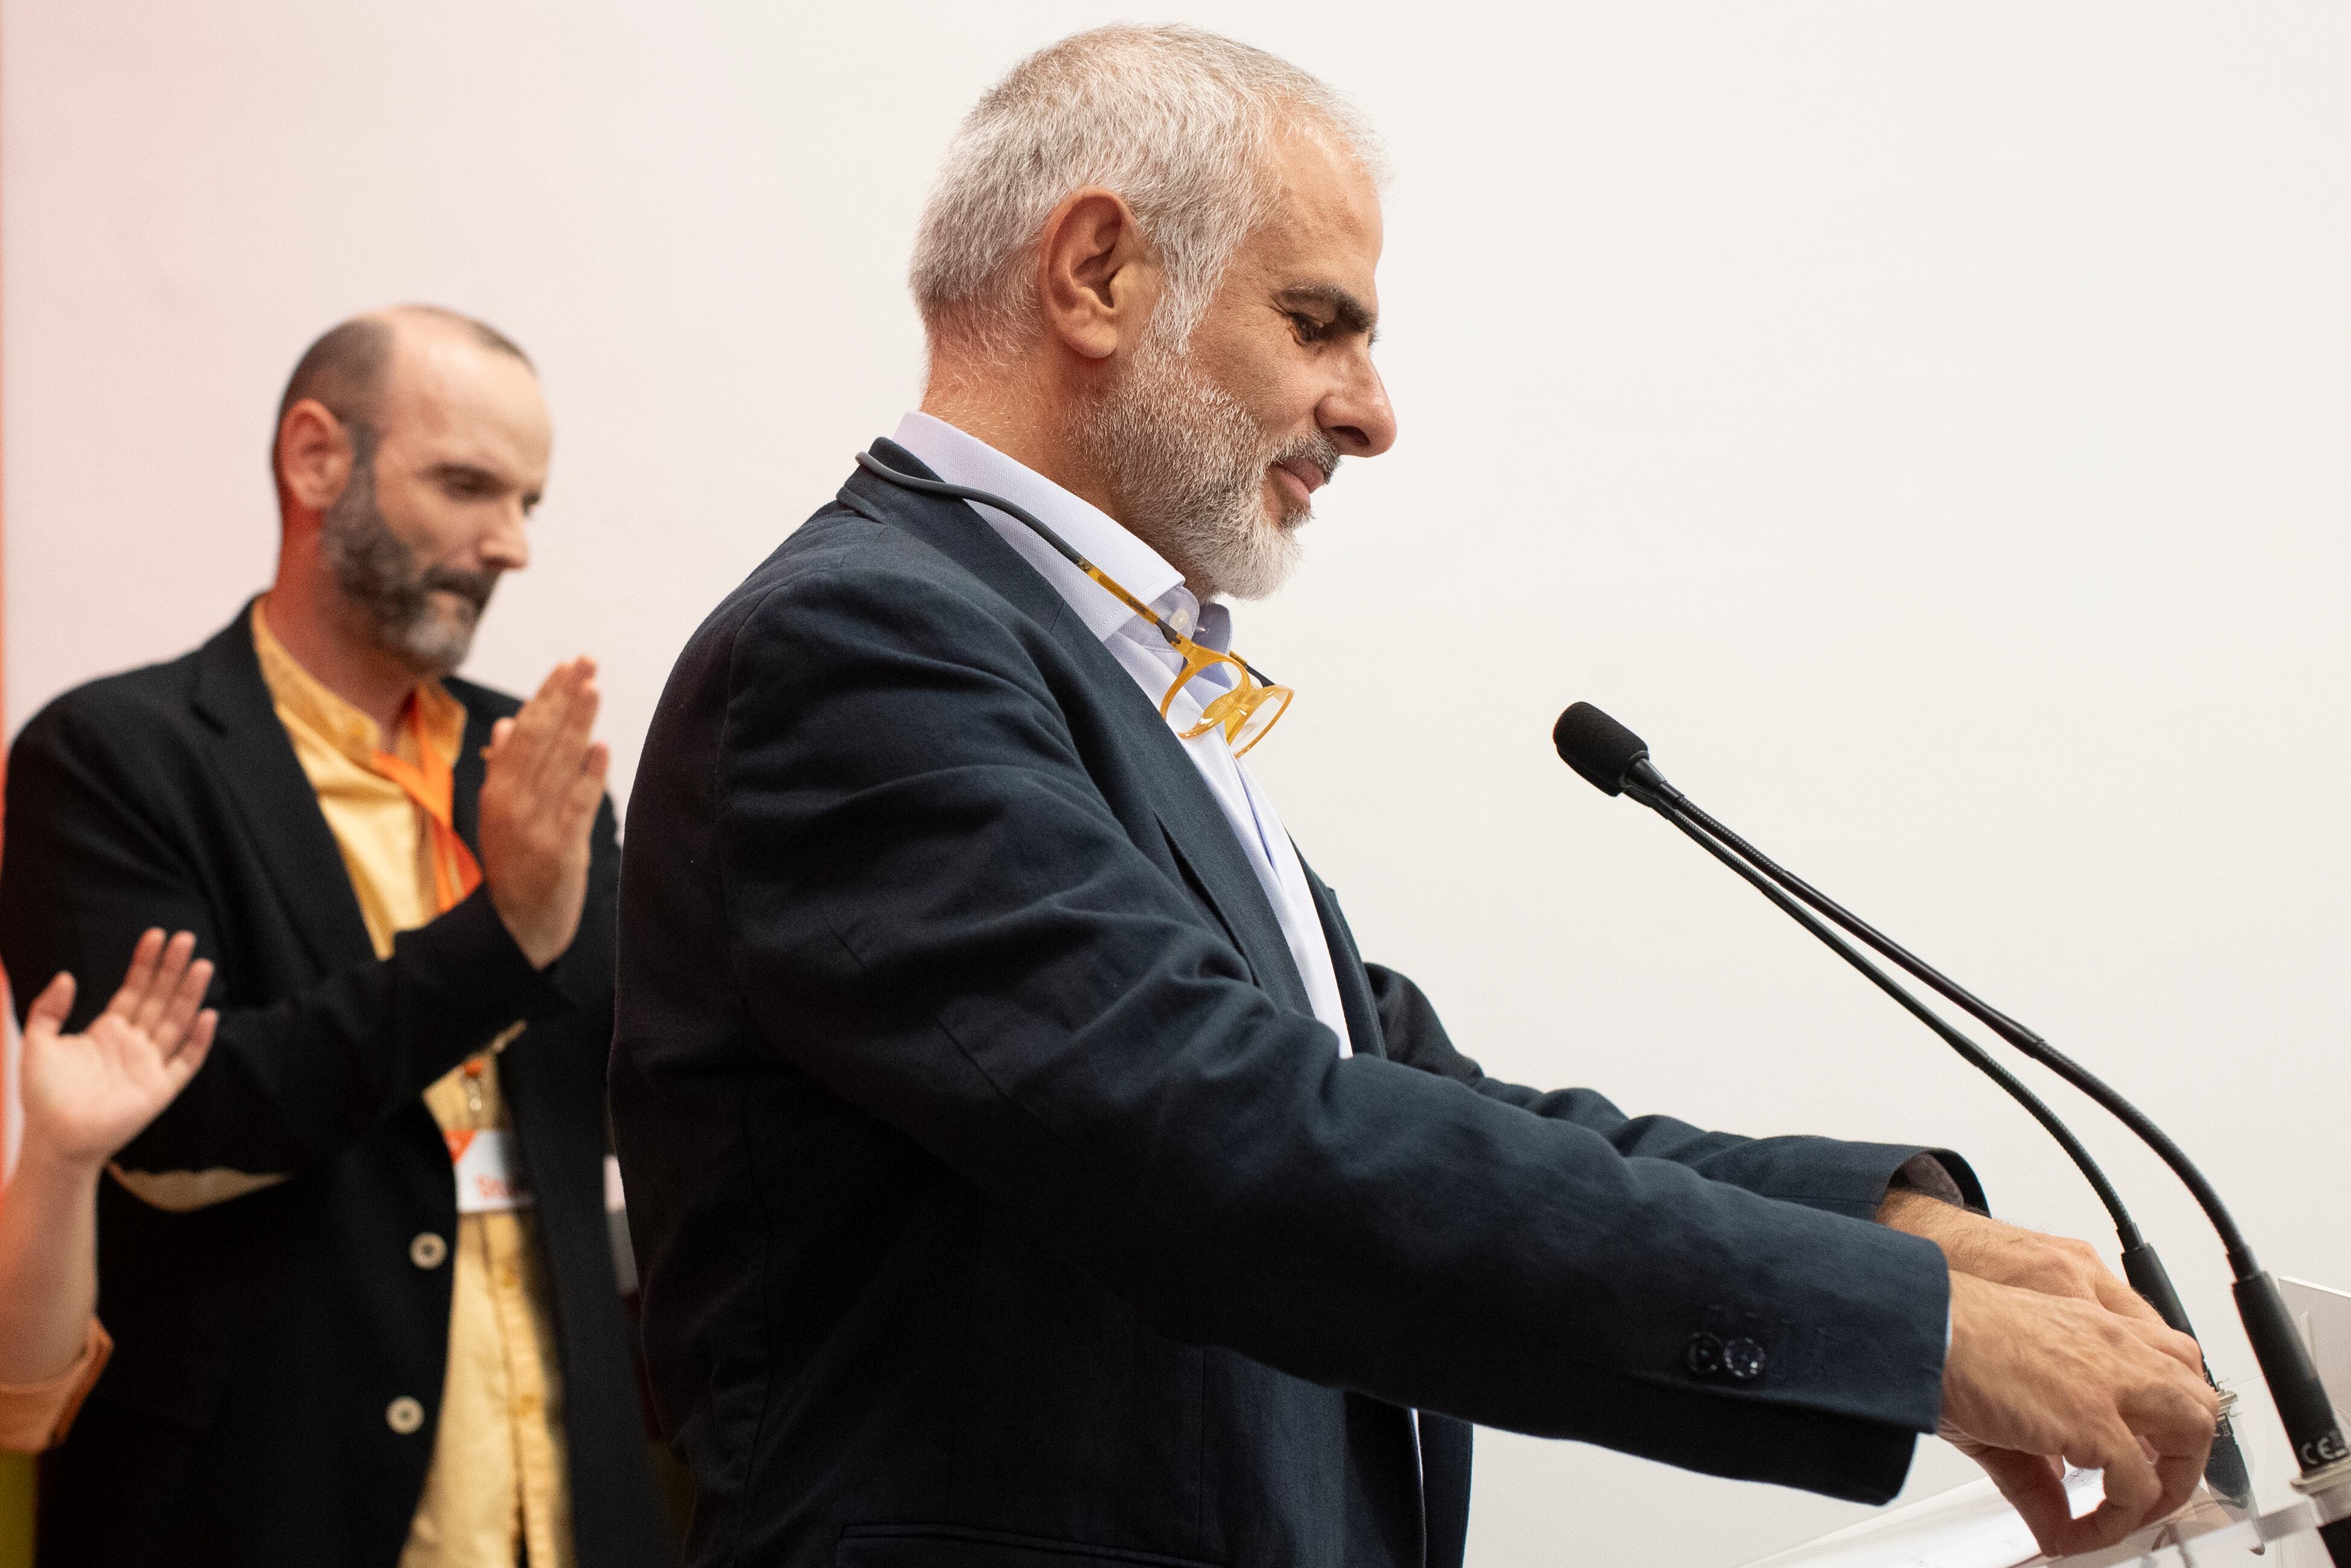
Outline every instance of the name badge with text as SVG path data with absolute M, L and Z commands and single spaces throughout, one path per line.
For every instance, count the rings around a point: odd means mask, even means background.
M 459 1131 L 444 1133 L 455 1167 L 458 1211 L 462 1214 L 503 1212 L 535 1204 L 535 1197 L 527 1175 L 517 1161 L 514 1141 L 509 1132 L 499 1130 Z

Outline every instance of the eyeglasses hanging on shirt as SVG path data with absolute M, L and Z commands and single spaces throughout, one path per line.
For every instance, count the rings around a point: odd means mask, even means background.
M 1235 756 L 1244 754 L 1263 738 L 1286 710 L 1293 695 L 1291 689 L 1273 683 L 1238 655 L 1212 650 L 1186 636 L 1077 551 L 1046 523 L 1014 502 L 978 489 L 918 476 L 890 467 L 865 451 L 856 455 L 858 465 L 879 477 L 905 488 L 994 507 L 1025 525 L 1081 571 L 1155 628 L 1184 663 L 1158 708 L 1163 719 L 1168 716 L 1178 695 L 1197 680 L 1191 695 L 1201 706 L 1201 722 L 1177 732 L 1186 741 L 1221 727 Z

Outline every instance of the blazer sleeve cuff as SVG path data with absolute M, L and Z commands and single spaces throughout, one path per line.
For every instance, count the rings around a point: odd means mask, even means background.
M 569 1010 L 572 1004 L 547 973 L 534 968 L 500 918 L 484 886 L 437 919 L 395 937 L 395 953 L 406 959 L 415 982 L 442 993 L 454 1011 L 476 1022 L 485 1040 L 517 1021 L 537 1022 Z
M 613 981 L 611 945 L 608 941 L 600 947 L 591 939 L 587 922 L 596 915 L 592 904 L 583 919 L 581 932 L 568 950 L 539 974 L 543 988 L 555 999 L 555 1010 L 587 1010 L 611 1002 Z
M 1912 1178 L 1908 1184 L 1980 1212 L 1990 1212 L 1981 1185 L 1966 1159 L 1949 1150 L 1922 1146 L 1804 1140 L 1821 1145 L 1793 1169 L 1751 1188 L 1767 1197 L 1856 1218 L 1874 1219 L 1889 1191 L 1903 1184 L 1904 1172 L 1923 1159 L 1932 1164 L 1920 1169 L 1938 1168 L 1951 1191 L 1941 1190 L 1941 1184 Z

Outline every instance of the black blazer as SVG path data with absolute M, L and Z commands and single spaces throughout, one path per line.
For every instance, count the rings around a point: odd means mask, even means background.
M 965 506 L 906 493 L 861 473 L 716 611 L 681 655 L 644 749 L 624 852 L 613 1110 L 643 1283 L 643 1334 L 659 1416 L 689 1456 L 698 1494 L 688 1553 L 695 1563 L 1066 1568 L 1104 1563 L 1332 1568 L 1461 1562 L 1472 1421 L 1604 1444 L 1692 1468 L 1883 1500 L 1938 1414 L 1948 1275 L 1934 1246 L 1865 1222 L 1911 1148 L 1736 1137 L 1620 1113 L 1590 1092 L 1542 1093 L 1486 1079 L 1406 979 L 1362 962 L 1329 889 L 1314 884 L 1357 1054 L 1314 1019 L 1278 923 L 1220 810 L 1147 697 L 1050 588 Z
M 394 1564 L 405 1540 L 432 1452 L 446 1354 L 452 1265 L 412 1262 L 413 1238 L 455 1239 L 455 1188 L 447 1152 L 422 1091 L 519 1018 L 531 1025 L 497 1062 L 519 1145 L 535 1179 L 559 1328 L 575 1526 L 581 1564 L 625 1568 L 667 1561 L 602 1206 L 602 1071 L 610 1027 L 611 912 L 618 856 L 609 808 L 600 819 L 589 904 L 575 946 L 544 977 L 531 970 L 482 891 L 376 958 L 338 848 L 277 716 L 243 615 L 195 653 L 68 692 L 27 724 L 9 756 L 5 855 L 0 862 L 0 949 L 22 1001 L 61 968 L 81 981 L 76 1025 L 104 1005 L 144 927 L 191 928 L 219 969 L 209 1001 L 223 1011 L 211 1059 L 177 1101 L 118 1157 L 128 1170 L 291 1173 L 284 1183 L 190 1213 L 152 1208 L 110 1179 L 100 1184 L 100 1312 L 118 1349 L 64 1446 L 43 1459 L 38 1550 L 44 1568 L 130 1564 Z M 460 680 L 448 682 L 469 716 L 455 781 L 455 825 L 471 842 L 489 727 L 516 700 Z M 386 1406 L 405 1395 L 427 1413 L 421 1430 L 392 1431 Z

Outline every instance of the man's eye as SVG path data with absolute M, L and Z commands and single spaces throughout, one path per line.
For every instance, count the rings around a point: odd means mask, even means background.
M 1298 338 L 1303 343 L 1318 342 L 1327 337 L 1330 329 L 1329 325 L 1301 312 L 1289 312 L 1289 319 Z

